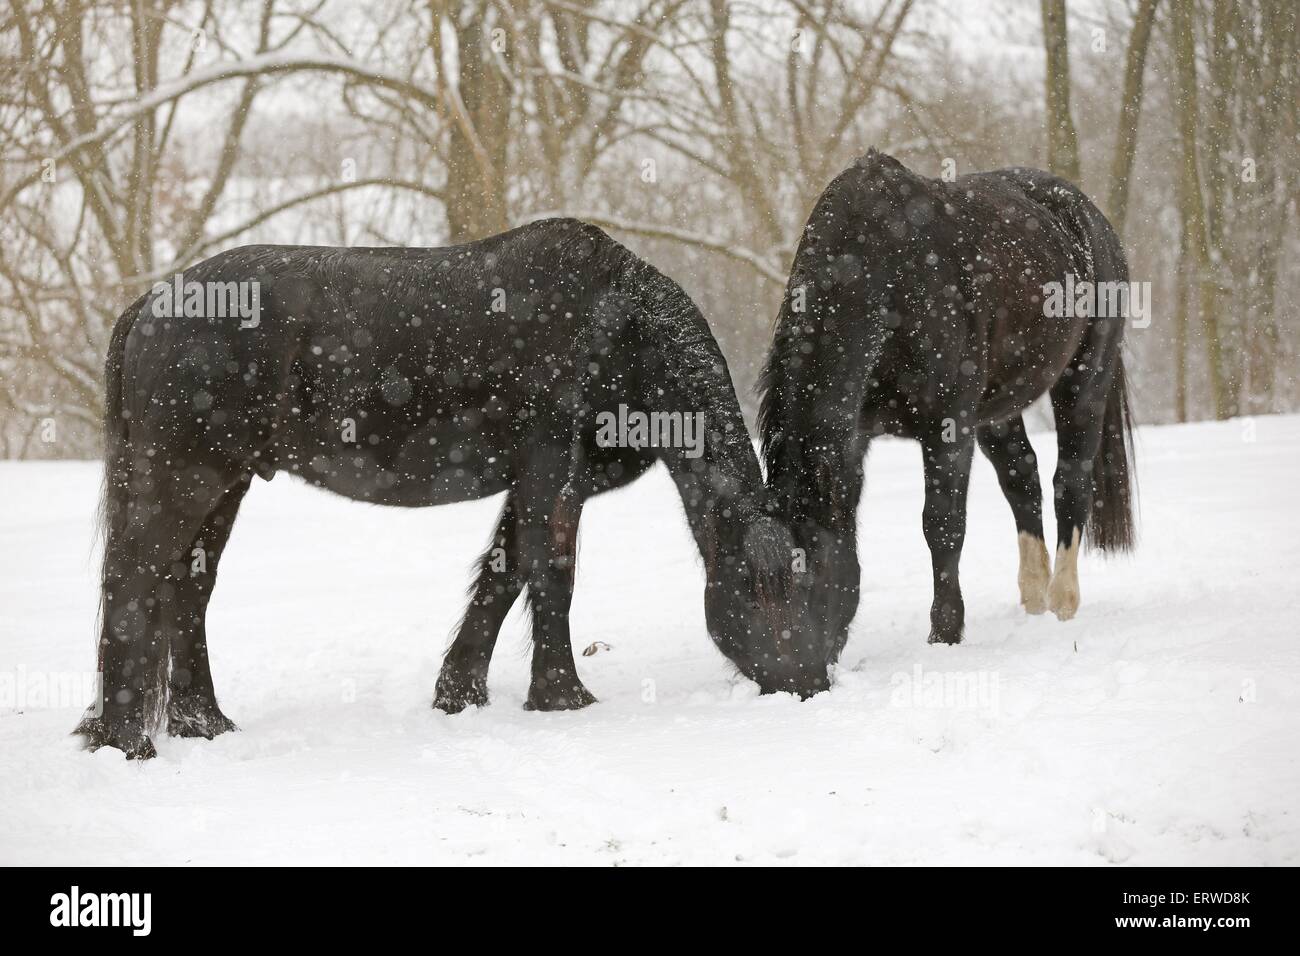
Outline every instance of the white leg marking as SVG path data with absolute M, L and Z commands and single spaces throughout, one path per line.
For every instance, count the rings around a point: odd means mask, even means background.
M 1077 565 L 1077 560 L 1081 535 L 1079 529 L 1075 529 L 1070 546 L 1058 546 L 1054 572 L 1051 579 L 1048 591 L 1049 606 L 1059 620 L 1070 620 L 1078 610 L 1080 599 Z
M 1022 531 L 1018 534 L 1019 556 L 1019 568 L 1018 581 L 1021 604 L 1029 614 L 1042 614 L 1047 610 L 1048 592 L 1050 573 L 1049 557 L 1043 539 Z

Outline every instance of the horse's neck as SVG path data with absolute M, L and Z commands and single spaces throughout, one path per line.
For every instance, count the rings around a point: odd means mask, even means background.
M 705 457 L 693 460 L 679 454 L 662 456 L 676 487 L 698 548 L 707 565 L 711 564 L 723 538 L 729 529 L 737 529 L 763 513 L 767 492 L 761 481 L 761 471 L 749 445 L 751 461 L 741 463 L 720 461 Z
M 676 485 L 692 529 L 704 555 L 722 528 L 737 526 L 764 512 L 767 496 L 757 455 L 728 379 L 713 381 L 716 370 L 710 369 L 708 375 L 698 376 L 691 388 L 676 386 L 656 387 L 653 394 L 642 397 L 647 410 L 682 408 L 702 409 L 702 442 L 697 449 L 666 447 L 658 451 Z
M 764 440 L 768 468 L 767 483 L 783 516 L 798 522 L 809 522 L 850 535 L 856 524 L 856 510 L 862 489 L 862 463 L 867 440 L 861 429 L 860 416 L 866 381 L 880 354 L 879 343 L 872 337 L 852 348 L 816 350 L 800 363 L 769 360 L 772 373 L 765 405 Z M 788 335 L 778 344 L 784 347 Z
M 781 513 L 796 523 L 813 523 L 820 527 L 846 535 L 852 535 L 856 528 L 856 514 L 863 488 L 863 459 L 867 446 L 857 435 L 838 440 L 816 443 L 796 440 L 784 442 L 784 447 L 771 456 L 768 483 Z
M 852 535 L 863 484 L 862 466 L 868 439 L 862 430 L 861 415 L 867 384 L 885 355 L 890 332 L 883 324 L 870 320 L 834 325 L 836 299 L 833 294 L 813 295 L 802 318 L 791 313 L 788 296 L 778 317 L 778 331 L 765 373 L 767 390 L 764 400 L 764 434 L 768 471 L 767 483 L 785 517 Z M 792 288 L 815 288 L 811 278 L 791 278 Z M 814 331 L 822 341 L 807 354 L 803 354 Z

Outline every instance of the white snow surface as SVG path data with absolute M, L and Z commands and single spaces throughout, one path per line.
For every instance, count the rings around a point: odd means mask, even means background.
M 528 665 L 525 623 L 518 607 L 506 624 L 490 676 L 491 705 L 451 717 L 429 709 L 441 653 L 462 610 L 471 561 L 487 542 L 499 500 L 420 510 L 385 509 L 335 498 L 283 476 L 250 492 L 222 563 L 208 626 L 218 699 L 242 730 L 210 741 L 160 737 L 156 760 L 130 763 L 112 749 L 84 753 L 70 735 L 80 709 L 43 703 L 32 687 L 93 668 L 97 558 L 91 532 L 99 480 L 98 463 L 0 463 L 0 762 L 0 864 L 546 863 L 555 864 L 1278 864 L 1299 862 L 1300 601 L 1299 416 L 1140 430 L 1140 547 L 1131 559 L 1081 561 L 1082 608 L 1074 622 L 1028 616 L 1017 606 L 1015 529 L 987 462 L 976 464 L 962 574 L 967 613 L 964 645 L 927 646 L 930 566 L 920 527 L 922 489 L 918 446 L 882 440 L 872 449 L 861 515 L 863 598 L 833 690 L 804 703 L 787 696 L 761 697 L 711 646 L 703 625 L 701 568 L 671 484 L 662 469 L 586 507 L 572 629 L 578 649 L 600 640 L 611 648 L 578 660 L 582 677 L 601 702 L 579 713 L 525 713 Z M 1050 432 L 1035 437 L 1046 488 L 1056 455 Z

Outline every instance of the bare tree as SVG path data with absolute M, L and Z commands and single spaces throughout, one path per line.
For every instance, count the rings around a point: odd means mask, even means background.
M 1190 265 L 1194 271 L 1200 329 L 1206 344 L 1213 405 L 1217 418 L 1227 418 L 1231 413 L 1230 397 L 1224 372 L 1219 307 L 1219 285 L 1215 275 L 1198 158 L 1198 86 L 1191 5 L 1174 3 L 1172 7 L 1171 30 L 1177 80 L 1177 117 L 1181 148 L 1179 188 L 1180 210 Z
M 932 0 L 436 0 L 349 5 L 309 0 L 0 0 L 0 454 L 91 454 L 97 449 L 103 343 L 118 312 L 149 286 L 230 245 L 253 241 L 435 245 L 475 238 L 542 215 L 573 214 L 603 225 L 679 277 L 713 320 L 746 402 L 807 211 L 829 180 L 870 146 L 886 149 L 925 174 L 1037 161 L 1026 145 L 1045 127 L 1050 168 L 1077 181 L 1082 144 L 1105 142 L 1108 206 L 1140 264 L 1171 288 L 1176 320 L 1133 341 L 1155 370 L 1177 352 L 1170 383 L 1135 374 L 1153 401 L 1147 417 L 1275 410 L 1298 404 L 1296 280 L 1281 264 L 1296 253 L 1297 95 L 1296 6 L 1285 0 L 1131 0 L 1119 28 L 1127 31 L 1122 70 L 1097 69 L 1085 50 L 1071 78 L 1066 13 L 1085 23 L 1096 11 L 1041 0 L 1046 96 L 1026 99 L 1019 79 L 963 57 L 933 27 L 950 9 Z
M 1048 167 L 1052 172 L 1072 182 L 1079 182 L 1080 170 L 1077 136 L 1070 109 L 1070 73 L 1068 47 L 1067 10 L 1065 0 L 1040 0 L 1043 26 L 1043 39 L 1046 56 L 1046 114 Z
M 1119 115 L 1116 130 L 1116 144 L 1113 156 L 1109 192 L 1108 212 L 1117 232 L 1123 234 L 1127 216 L 1128 196 L 1140 124 L 1145 65 L 1159 0 L 1140 0 L 1128 42 Z

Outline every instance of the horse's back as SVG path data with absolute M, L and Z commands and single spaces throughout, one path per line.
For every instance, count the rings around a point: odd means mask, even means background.
M 830 334 L 855 339 L 848 351 L 876 355 L 864 400 L 863 425 L 907 432 L 924 426 L 952 390 L 973 374 L 984 381 L 980 418 L 995 421 L 1022 411 L 1061 377 L 1083 340 L 1091 318 L 1075 314 L 1047 315 L 1046 289 L 1099 272 L 1117 271 L 1123 253 L 1100 212 L 1079 188 L 1049 173 L 1022 167 L 967 174 L 950 181 L 922 176 L 890 156 L 872 150 L 844 170 L 825 189 L 808 220 L 792 272 L 791 289 L 803 286 Z M 799 345 L 798 316 L 786 310 L 770 364 L 781 361 L 780 349 Z M 816 363 L 803 362 L 806 376 Z
M 126 414 L 135 441 L 176 453 L 242 462 L 266 474 L 285 469 L 348 497 L 395 505 L 427 505 L 483 497 L 508 488 L 521 448 L 548 442 L 568 446 L 572 429 L 570 410 L 586 363 L 583 328 L 630 254 L 594 227 L 572 220 L 548 220 L 462 246 L 427 248 L 336 247 L 251 245 L 232 249 L 196 264 L 149 296 L 121 320 L 130 327 L 120 340 Z M 222 303 L 236 302 L 235 314 L 215 314 L 207 291 L 223 289 Z M 623 473 L 640 473 L 645 463 L 622 462 Z M 187 290 L 197 290 L 192 309 L 185 308 Z

